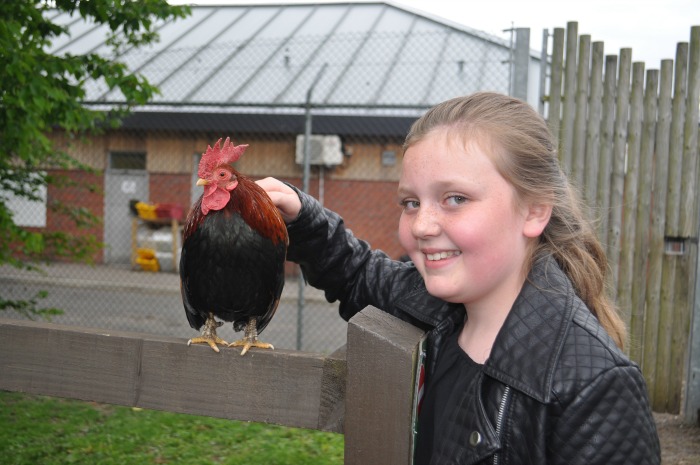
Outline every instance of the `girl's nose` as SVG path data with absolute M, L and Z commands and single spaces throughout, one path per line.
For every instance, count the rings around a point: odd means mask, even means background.
M 440 227 L 438 217 L 435 211 L 431 208 L 420 206 L 412 224 L 412 232 L 414 236 L 419 238 L 424 237 L 434 236 L 438 234 L 440 230 Z

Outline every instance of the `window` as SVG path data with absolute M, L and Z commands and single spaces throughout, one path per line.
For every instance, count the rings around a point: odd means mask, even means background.
M 11 192 L 3 192 L 3 196 L 7 199 L 6 204 L 7 208 L 12 212 L 14 222 L 17 226 L 32 227 L 46 227 L 47 219 L 47 189 L 45 185 L 41 185 L 36 193 L 42 199 L 36 201 L 15 195 Z
M 109 157 L 109 170 L 146 170 L 146 154 L 142 152 L 123 152 L 119 151 L 117 152 L 110 152 Z

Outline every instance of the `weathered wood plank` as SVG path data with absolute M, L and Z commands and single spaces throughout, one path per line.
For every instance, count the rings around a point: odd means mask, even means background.
M 616 299 L 619 274 L 619 262 L 621 238 L 622 218 L 624 199 L 624 180 L 628 122 L 629 114 L 629 103 L 631 83 L 632 50 L 624 47 L 620 52 L 615 111 L 614 137 L 613 141 L 612 164 L 609 219 L 607 241 L 607 254 L 609 261 L 610 274 L 612 285 L 611 289 Z
M 648 388 L 652 401 L 652 407 L 658 411 L 668 411 L 668 391 L 671 366 L 669 362 L 671 353 L 673 316 L 679 303 L 677 281 L 684 278 L 678 274 L 681 267 L 681 256 L 664 254 L 662 266 L 661 303 L 659 311 L 657 337 L 655 343 L 649 340 L 649 351 L 653 352 L 654 360 L 648 376 L 654 380 Z M 686 98 L 688 67 L 688 43 L 677 43 L 676 55 L 670 143 L 669 148 L 669 176 L 667 196 L 665 234 L 671 238 L 679 238 L 680 234 L 681 188 L 683 148 L 683 132 L 686 110 Z
M 344 362 L 341 357 L 281 350 L 267 351 L 253 350 L 241 358 L 239 349 L 222 349 L 218 355 L 207 346 L 187 346 L 183 339 L 122 332 L 70 327 L 45 323 L 0 319 L 0 389 L 199 415 L 341 432 L 343 391 L 338 386 L 344 386 Z
M 684 120 L 683 145 L 683 168 L 681 180 L 681 202 L 680 223 L 679 227 L 681 236 L 696 239 L 697 231 L 697 202 L 696 189 L 698 165 L 698 134 L 700 90 L 700 26 L 693 26 L 691 30 L 691 37 L 689 47 L 686 107 L 686 114 Z
M 683 142 L 683 132 L 686 110 L 686 98 L 688 66 L 688 43 L 677 43 L 674 76 L 671 128 L 669 154 L 669 177 L 667 197 L 666 225 L 665 232 L 666 236 L 679 238 L 679 221 L 681 201 L 680 197 L 681 193 Z
M 608 55 L 605 60 L 605 71 L 602 115 L 600 128 L 599 161 L 600 168 L 598 172 L 596 203 L 600 216 L 598 227 L 599 238 L 603 244 L 607 243 L 609 209 L 610 205 L 610 191 L 612 167 L 612 156 L 614 125 L 617 65 L 618 60 L 616 55 Z
M 698 134 L 700 90 L 700 26 L 692 26 L 689 49 L 687 96 L 683 148 L 683 173 L 681 183 L 681 197 L 680 228 L 681 236 L 687 241 L 687 252 L 679 262 L 679 268 L 677 272 L 677 289 L 683 293 L 678 296 L 671 329 L 671 346 L 669 362 L 670 369 L 667 411 L 677 413 L 681 408 L 681 394 L 687 366 L 688 345 L 691 325 L 695 282 L 693 274 L 697 269 L 698 215 Z
M 636 231 L 634 247 L 634 270 L 647 270 L 648 266 L 652 243 L 651 236 L 654 232 L 654 217 L 652 200 L 654 193 L 652 187 L 654 183 L 654 151 L 657 126 L 659 91 L 659 70 L 647 70 L 646 76 L 646 87 L 644 99 L 644 116 L 640 149 L 639 192 L 635 219 L 636 225 Z M 634 279 L 632 283 L 631 298 L 631 308 L 629 328 L 630 340 L 635 342 L 629 345 L 630 355 L 635 357 L 639 354 L 632 352 L 640 347 L 644 328 L 644 318 L 647 284 L 651 279 L 651 269 L 645 279 Z M 662 167 L 661 172 L 666 173 L 666 169 Z
M 414 377 L 413 373 L 422 331 L 381 311 L 374 309 L 367 309 L 350 320 L 347 341 L 347 366 L 348 370 L 345 427 L 345 465 L 386 464 L 409 464 L 412 456 L 411 445 L 411 415 Z
M 642 366 L 648 388 L 653 391 L 650 384 L 651 379 L 646 369 L 653 370 L 652 360 L 654 356 L 654 349 L 657 338 L 658 327 L 664 251 L 664 233 L 666 213 L 666 199 L 668 186 L 669 168 L 668 161 L 671 118 L 671 108 L 673 77 L 673 60 L 663 60 L 661 66 L 661 73 L 658 106 L 658 114 L 655 139 L 655 149 L 653 185 L 653 196 L 651 213 L 649 271 L 643 312 L 638 316 L 643 332 L 637 334 L 637 326 L 632 326 L 630 334 L 631 339 L 630 356 Z
M 565 32 L 563 28 L 554 28 L 552 49 L 550 86 L 549 89 L 549 102 L 547 122 L 554 140 L 559 141 L 561 125 L 561 119 L 563 68 L 563 60 L 565 44 Z M 558 147 L 562 146 L 558 142 Z M 561 151 L 559 155 L 561 158 Z
M 324 360 L 323 376 L 321 386 L 321 393 L 318 429 L 325 431 L 343 433 L 344 429 L 345 404 L 347 372 L 346 355 L 346 346 L 343 346 Z
M 579 38 L 579 45 L 576 87 L 575 119 L 573 133 L 572 153 L 571 158 L 572 162 L 570 179 L 574 182 L 576 186 L 583 186 L 585 167 L 586 122 L 588 117 L 588 100 L 590 81 L 591 39 L 591 35 L 581 35 Z
M 566 33 L 566 49 L 564 74 L 563 105 L 562 122 L 559 142 L 560 156 L 564 170 L 568 173 L 572 172 L 573 133 L 574 129 L 575 107 L 576 83 L 577 59 L 578 27 L 578 22 L 568 22 Z
M 590 92 L 588 105 L 589 109 L 586 125 L 585 160 L 584 185 L 584 196 L 590 206 L 594 205 L 596 200 L 597 184 L 597 174 L 600 169 L 599 151 L 601 115 L 602 111 L 604 48 L 604 42 L 594 42 L 592 45 L 591 57 L 590 88 Z
M 619 263 L 619 276 L 617 286 L 617 302 L 626 325 L 628 328 L 631 318 L 631 291 L 635 275 L 634 268 L 634 258 L 636 251 L 634 247 L 636 238 L 636 220 L 639 185 L 641 136 L 643 113 L 644 76 L 644 62 L 637 62 L 632 64 L 632 81 L 629 106 L 629 118 L 627 132 L 627 142 L 623 194 L 624 203 L 621 207 L 622 213 L 621 236 Z
M 629 117 L 627 133 L 626 168 L 623 175 L 624 179 L 623 196 L 624 202 L 621 208 L 622 212 L 621 239 L 619 261 L 619 276 L 617 286 L 617 303 L 627 328 L 631 319 L 631 291 L 635 275 L 634 264 L 636 232 L 636 224 L 635 220 L 637 209 L 640 168 L 640 155 L 643 109 L 644 79 L 644 62 L 635 62 L 632 67 L 632 82 L 629 107 Z

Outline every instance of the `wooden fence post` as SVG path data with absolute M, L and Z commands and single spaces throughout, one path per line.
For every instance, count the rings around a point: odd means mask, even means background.
M 548 108 L 547 123 L 555 141 L 559 141 L 562 117 L 561 118 L 562 106 L 562 91 L 565 30 L 562 28 L 554 28 L 552 49 L 550 87 L 549 89 Z M 562 153 L 559 149 L 559 155 L 561 161 Z M 558 143 L 558 148 L 561 149 L 561 143 Z
M 367 308 L 349 321 L 347 343 L 347 373 L 346 412 L 344 429 L 345 437 L 345 465 L 385 464 L 409 464 L 412 457 L 412 425 L 411 418 L 414 380 L 413 371 L 418 352 L 418 346 L 423 332 L 411 325 L 375 308 Z
M 632 63 L 632 49 L 622 48 L 618 56 L 606 55 L 604 70 L 602 65 L 604 45 L 597 41 L 589 55 L 589 35 L 578 36 L 576 22 L 569 22 L 565 41 L 562 29 L 555 29 L 551 66 L 547 121 L 558 142 L 562 167 L 581 189 L 596 216 L 598 236 L 606 248 L 610 274 L 607 284 L 630 329 L 629 355 L 642 366 L 654 411 L 678 413 L 690 397 L 689 386 L 700 385 L 693 377 L 700 363 L 688 362 L 690 352 L 700 346 L 694 325 L 700 317 L 690 313 L 700 307 L 700 295 L 697 291 L 698 251 L 700 188 L 700 164 L 698 154 L 700 109 L 700 26 L 691 26 L 691 43 L 678 43 L 675 60 L 661 60 L 661 70 L 649 69 L 641 62 Z M 683 409 L 694 417 L 694 406 Z
M 564 80 L 562 117 L 559 142 L 559 155 L 564 169 L 567 173 L 571 173 L 573 160 L 572 156 L 573 146 L 573 137 L 575 113 L 575 105 L 576 83 L 578 31 L 578 22 L 568 22 L 566 32 L 566 50 L 564 67 Z
M 612 169 L 610 181 L 610 204 L 607 240 L 607 251 L 612 285 L 611 292 L 615 295 L 611 296 L 616 298 L 619 275 L 619 259 L 621 243 L 622 214 L 624 203 L 624 179 L 629 111 L 629 100 L 631 85 L 632 50 L 628 48 L 620 49 L 620 55 L 617 88 L 612 159 Z

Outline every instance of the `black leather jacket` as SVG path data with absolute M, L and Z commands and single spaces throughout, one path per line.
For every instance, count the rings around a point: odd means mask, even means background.
M 482 369 L 478 392 L 467 393 L 444 421 L 450 422 L 450 433 L 435 445 L 432 464 L 656 464 L 660 463 L 660 446 L 641 371 L 617 347 L 573 290 L 570 282 L 552 258 L 543 258 L 536 263 L 505 322 Z M 289 259 L 300 264 L 309 283 L 325 291 L 328 301 L 340 300 L 340 315 L 347 319 L 370 304 L 429 331 L 427 375 L 431 373 L 446 336 L 455 326 L 463 324 L 466 313 L 462 305 L 448 303 L 428 295 L 421 277 L 412 264 L 393 261 L 380 251 L 372 251 L 367 243 L 356 239 L 335 213 L 325 210 L 311 197 L 299 192 L 303 204 L 299 217 L 288 225 L 290 236 Z

